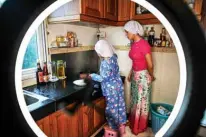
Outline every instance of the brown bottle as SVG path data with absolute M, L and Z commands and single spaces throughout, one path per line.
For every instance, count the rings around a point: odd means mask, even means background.
M 48 74 L 49 76 L 48 71 L 47 64 L 48 63 L 44 62 L 43 72 L 43 76 L 44 82 L 48 82 L 49 78 L 48 80 L 49 77 Z
M 167 46 L 166 45 L 166 32 L 165 28 L 162 28 L 162 33 L 160 35 L 161 44 L 159 44 L 163 47 Z
M 37 85 L 42 84 L 44 82 L 43 77 L 43 72 L 40 65 L 39 60 L 37 62 L 37 66 L 36 77 Z
M 154 44 L 155 36 L 155 32 L 154 27 L 151 27 L 151 28 L 149 32 L 148 43 L 149 41 L 150 46 L 153 46 Z

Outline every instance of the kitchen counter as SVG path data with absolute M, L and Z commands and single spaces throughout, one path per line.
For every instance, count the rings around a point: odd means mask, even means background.
M 101 84 L 93 81 L 92 82 L 87 84 L 87 86 L 82 87 L 74 85 L 72 81 L 62 80 L 60 80 L 56 82 L 50 82 L 44 85 L 35 85 L 23 88 L 23 90 L 40 95 L 41 95 L 48 98 L 48 99 L 35 105 L 35 109 L 34 107 L 30 112 L 32 116 L 35 121 L 39 120 L 44 117 L 67 106 L 72 103 L 77 102 L 77 105 L 82 104 L 87 105 L 87 103 L 90 103 L 95 100 L 103 96 L 101 90 L 100 85 Z M 121 77 L 123 81 L 123 83 L 125 78 L 126 77 L 122 76 Z M 94 85 L 96 85 L 99 87 L 94 88 Z
M 102 96 L 101 91 L 100 89 L 95 89 L 95 91 L 99 91 L 92 96 L 92 94 L 94 91 L 94 90 L 89 83 L 87 86 L 82 87 L 74 85 L 71 81 L 61 80 L 58 81 L 53 83 L 48 83 L 44 85 L 38 85 L 30 86 L 23 89 L 29 92 L 44 96 L 44 97 L 48 97 L 49 99 L 44 101 L 37 104 L 36 104 L 34 109 L 30 110 L 30 112 L 32 116 L 35 120 L 38 120 L 58 110 L 63 108 L 72 103 L 77 102 L 82 103 L 88 100 L 91 101 L 96 99 Z

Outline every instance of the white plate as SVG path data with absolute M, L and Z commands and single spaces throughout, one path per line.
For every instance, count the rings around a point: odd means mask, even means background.
M 74 84 L 78 86 L 85 86 L 86 84 L 83 79 L 79 79 L 81 80 L 77 80 L 73 81 L 73 85 Z

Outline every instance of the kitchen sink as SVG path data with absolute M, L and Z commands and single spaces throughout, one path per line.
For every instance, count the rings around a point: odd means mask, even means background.
M 32 110 L 36 108 L 40 104 L 44 101 L 50 98 L 46 97 L 45 97 L 41 95 L 34 93 L 24 90 L 23 91 L 24 97 L 26 104 L 30 111 L 31 110 Z
M 37 102 L 40 100 L 32 96 L 25 94 L 24 95 L 24 96 L 27 106 Z

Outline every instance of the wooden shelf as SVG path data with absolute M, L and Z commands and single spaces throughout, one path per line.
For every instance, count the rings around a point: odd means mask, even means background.
M 85 51 L 94 50 L 94 46 L 81 46 L 81 47 L 67 48 L 49 48 L 49 54 L 52 54 L 50 55 L 55 54 L 62 54 L 67 53 L 78 52 Z
M 130 50 L 130 46 L 115 46 L 113 47 L 117 50 L 124 50 L 122 51 L 127 50 L 125 51 Z
M 172 53 L 176 53 L 176 48 L 172 48 L 162 47 L 152 47 L 152 52 L 159 52 Z M 114 46 L 116 50 L 119 50 L 126 51 L 130 50 L 130 46 Z
M 176 48 L 172 48 L 162 47 L 152 47 L 152 52 L 159 52 L 172 53 L 176 53 Z
M 67 53 L 78 52 L 85 51 L 94 50 L 94 46 L 80 46 L 82 47 L 66 48 L 49 48 L 49 54 L 63 54 Z M 175 48 L 159 47 L 152 47 L 152 52 L 159 52 L 172 53 L 176 53 L 176 49 Z M 115 49 L 118 50 L 126 51 L 130 50 L 130 46 L 114 46 Z

